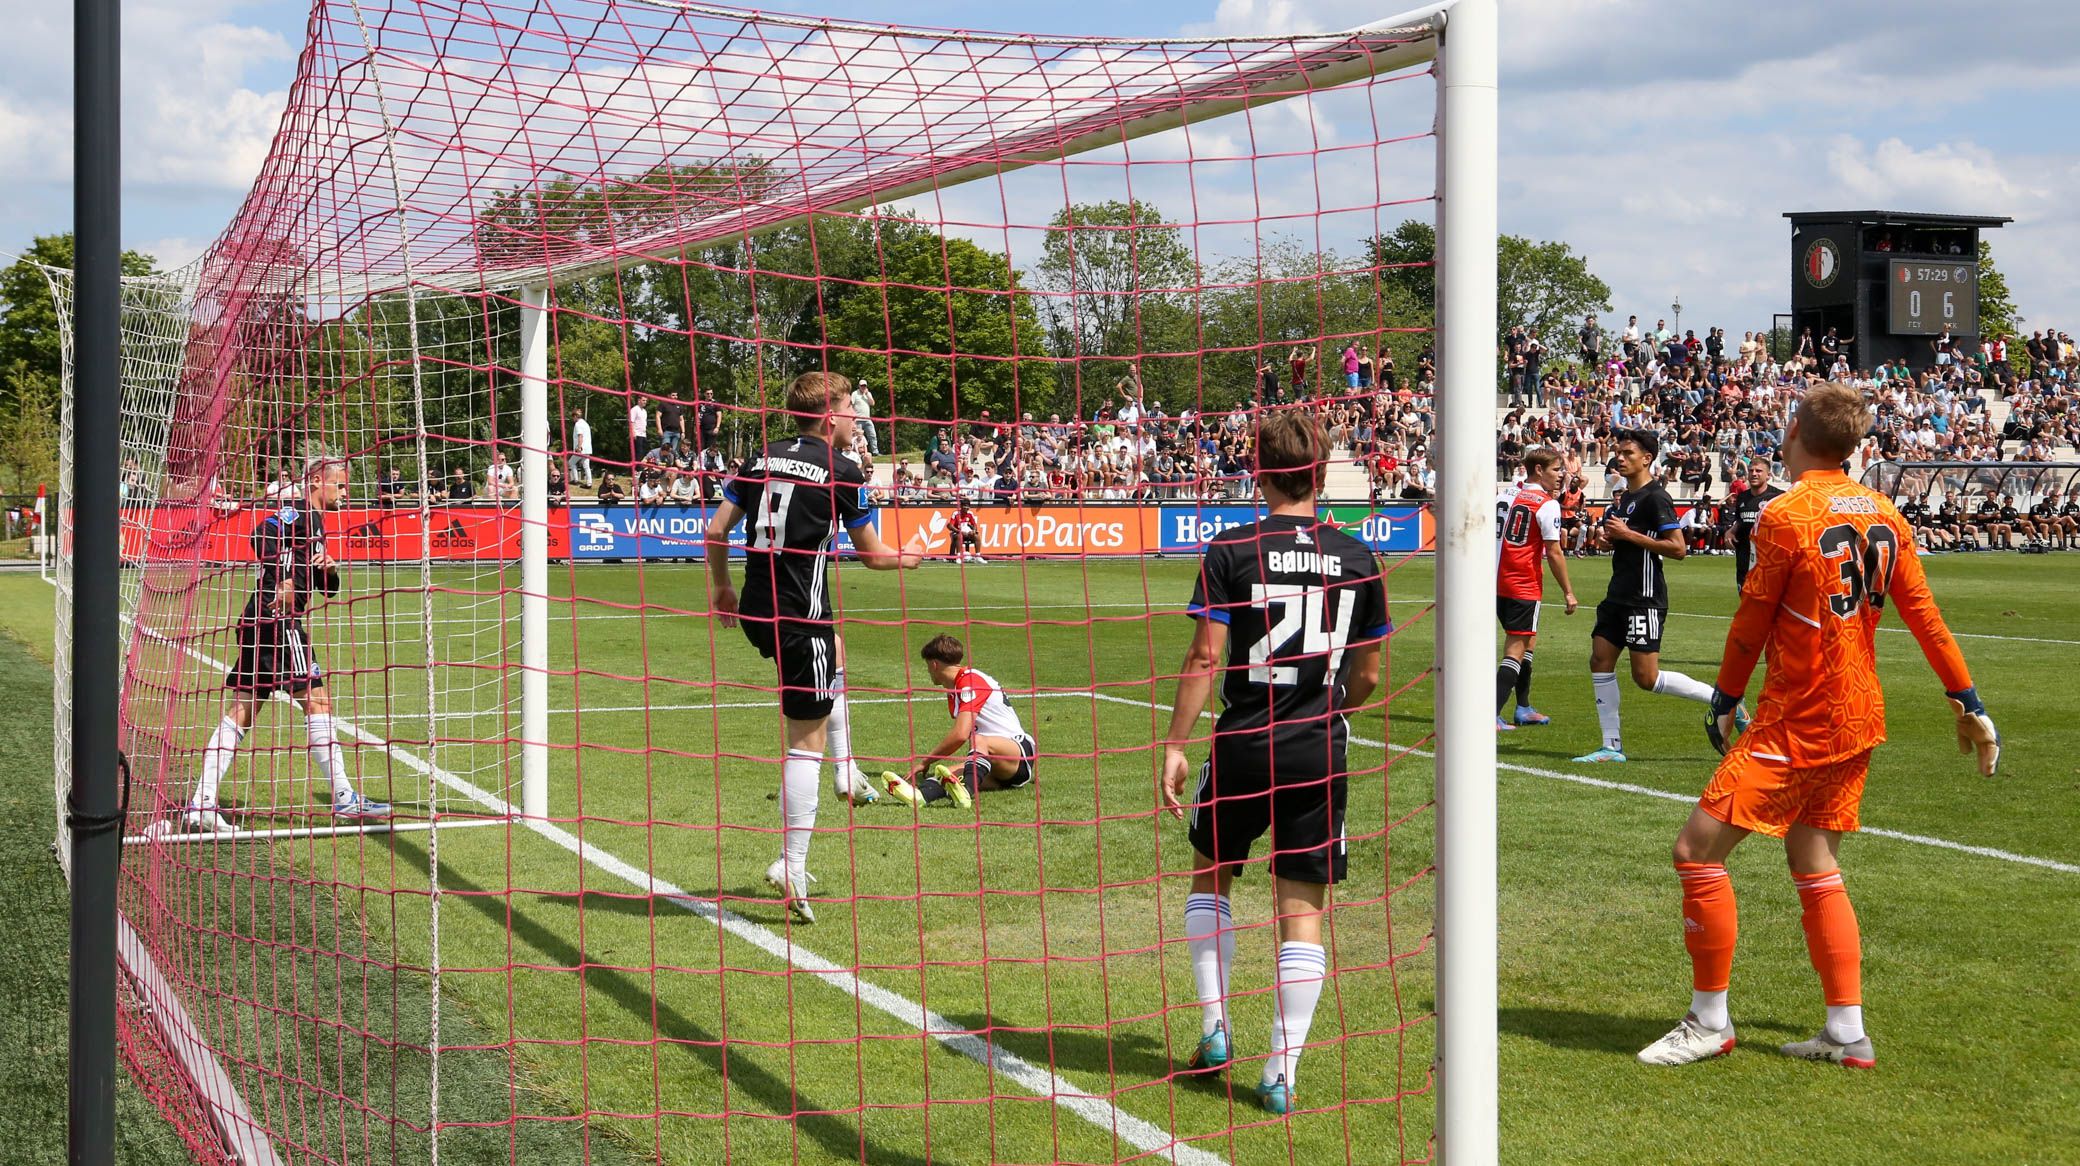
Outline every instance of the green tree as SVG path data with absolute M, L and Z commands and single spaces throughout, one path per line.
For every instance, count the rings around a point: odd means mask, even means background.
M 1551 335 L 1566 331 L 1586 314 L 1611 311 L 1610 287 L 1590 271 L 1587 260 L 1561 241 L 1534 241 L 1523 236 L 1505 235 L 1498 238 L 1498 334 L 1505 335 L 1514 326 L 1533 328 L 1548 335 L 1548 348 L 1558 349 Z M 1425 266 L 1391 266 L 1427 263 L 1436 253 L 1434 227 L 1418 220 L 1406 220 L 1391 233 L 1367 240 L 1367 256 L 1373 266 L 1389 268 L 1380 272 L 1381 285 L 1398 287 L 1417 311 L 1424 327 L 1435 326 L 1434 267 Z
M 10 493 L 29 493 L 39 484 L 55 485 L 59 437 L 57 420 L 58 380 L 30 368 L 26 361 L 17 359 L 8 366 L 6 403 L 0 406 L 0 470 L 5 470 L 5 490 Z
M 1983 239 L 1978 244 L 1979 275 L 1978 280 L 1979 312 L 1979 334 L 1988 339 L 2008 337 L 2015 341 L 2008 346 L 2009 364 L 2017 374 L 2027 374 L 2028 356 L 2020 337 L 2016 314 L 2017 309 L 2005 277 L 1994 264 L 1990 242 Z
M 1111 201 L 1068 206 L 1052 217 L 1034 273 L 1036 289 L 1047 292 L 1040 309 L 1051 353 L 1073 371 L 1071 407 L 1111 398 L 1113 382 L 1129 371 L 1139 371 L 1145 388 L 1161 395 L 1185 388 L 1197 372 L 1185 362 L 1161 356 L 1136 364 L 1130 359 L 1144 354 L 1186 354 L 1196 349 L 1193 332 L 1200 269 L 1178 226 L 1165 220 L 1158 208 L 1142 201 Z
M 62 332 L 50 284 L 38 265 L 70 271 L 74 258 L 74 242 L 71 232 L 36 237 L 18 260 L 0 271 L 0 368 L 12 369 L 19 361 L 30 371 L 58 384 L 62 376 Z M 124 276 L 151 274 L 155 265 L 151 256 L 135 251 L 123 251 L 120 262 Z M 19 383 L 11 375 L 8 384 Z
M 1396 289 L 1424 320 L 1435 320 L 1435 283 L 1432 265 L 1436 254 L 1436 241 L 1434 224 L 1422 220 L 1410 219 L 1404 221 L 1391 232 L 1373 237 L 1366 244 L 1368 265 L 1379 269 L 1378 278 L 1382 286 Z
M 974 419 L 986 408 L 1001 421 L 1051 395 L 1053 384 L 1033 296 L 1022 287 L 1005 258 L 962 239 L 944 237 L 908 219 L 884 220 L 880 264 L 872 284 L 847 297 L 828 318 L 829 368 L 848 376 L 892 384 L 897 416 L 944 421 L 957 416 Z M 892 443 L 901 447 L 922 444 L 908 426 Z

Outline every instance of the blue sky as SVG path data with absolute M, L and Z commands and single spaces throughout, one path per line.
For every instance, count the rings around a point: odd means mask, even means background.
M 2068 116 L 2080 101 L 2080 5 L 2056 0 L 2004 0 L 1967 7 L 1927 0 L 1750 0 L 1503 0 L 1503 229 L 1573 243 L 1613 287 L 1615 313 L 1657 317 L 1680 294 L 1686 325 L 1765 326 L 1789 294 L 1789 243 L 1783 210 L 1869 207 L 2014 215 L 2018 221 L 1992 239 L 2030 327 L 2054 324 L 2079 332 L 2080 156 Z M 298 5 L 227 0 L 126 0 L 126 242 L 171 261 L 193 258 L 228 220 L 257 168 L 284 102 L 308 12 Z M 990 29 L 1122 36 L 1309 31 L 1371 23 L 1403 7 L 1341 0 L 1006 0 L 986 8 L 945 0 L 797 0 L 817 14 L 953 27 L 985 18 Z M 0 167 L 13 178 L 12 195 L 0 208 L 0 249 L 69 224 L 70 5 L 13 5 L 0 51 Z

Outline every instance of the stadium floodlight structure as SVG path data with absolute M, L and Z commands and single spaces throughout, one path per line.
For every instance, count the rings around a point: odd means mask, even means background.
M 1109 791 L 1104 775 L 1122 756 L 1144 756 L 1166 668 L 1154 617 L 1179 609 L 1142 558 L 1130 594 L 1144 605 L 1127 626 L 1100 624 L 1088 544 L 1046 544 L 1044 512 L 1011 535 L 1019 620 L 993 618 L 967 583 L 910 583 L 840 617 L 900 644 L 950 593 L 973 640 L 1024 640 L 1030 685 L 1010 685 L 1026 708 L 1060 696 L 1086 701 L 1089 726 L 1057 725 L 1049 774 L 1088 773 L 1092 790 L 1040 787 L 1037 819 L 1095 846 L 1088 880 L 1005 884 L 1002 903 L 1039 902 L 1037 950 L 992 956 L 989 886 L 961 893 L 976 904 L 974 959 L 941 958 L 930 819 L 908 830 L 918 882 L 876 887 L 871 854 L 891 825 L 862 808 L 818 844 L 853 861 L 845 934 L 763 924 L 732 888 L 745 842 L 771 825 L 735 821 L 732 789 L 776 770 L 768 672 L 746 672 L 733 637 L 677 644 L 705 609 L 683 534 L 551 498 L 551 466 L 593 425 L 593 461 L 643 473 L 649 443 L 619 429 L 631 406 L 714 405 L 721 446 L 741 456 L 785 424 L 772 409 L 792 374 L 822 367 L 874 381 L 888 445 L 977 418 L 978 409 L 1086 414 L 1129 379 L 1211 418 L 1262 404 L 1249 392 L 1262 362 L 1350 345 L 1422 344 L 1432 328 L 1391 290 L 1429 264 L 1349 255 L 1429 206 L 1436 216 L 1435 740 L 1393 741 L 1364 774 L 1380 818 L 1352 846 L 1421 826 L 1423 811 L 1386 815 L 1388 777 L 1436 751 L 1436 1117 L 1401 1109 L 1429 1093 L 1430 1078 L 1311 1086 L 1314 1126 L 1277 1144 L 1289 1159 L 1428 1157 L 1473 1164 L 1495 1158 L 1495 800 L 1486 594 L 1491 572 L 1496 211 L 1496 0 L 1455 0 L 1337 34 L 1141 40 L 942 32 L 662 2 L 554 0 L 530 8 L 317 0 L 289 105 L 258 179 L 231 225 L 191 269 L 126 284 L 123 742 L 135 774 L 123 893 L 131 986 L 154 1026 L 130 1025 L 130 1055 L 151 1045 L 184 1086 L 197 1150 L 246 1160 L 433 1160 L 594 1124 L 672 1160 L 693 1153 L 677 1123 L 711 1123 L 726 1154 L 757 1158 L 779 1122 L 818 1142 L 818 1154 L 877 1159 L 984 1113 L 989 1157 L 1210 1162 L 1243 1155 L 1266 1132 L 1224 1102 L 1214 1127 L 1178 1075 L 1078 1064 L 1055 1047 L 1055 1031 L 1091 1030 L 1113 1044 L 1180 1007 L 1159 965 L 1182 950 L 1162 921 L 1047 940 L 1049 894 L 1150 895 L 1160 917 L 1170 867 L 1152 798 Z M 266 712 L 231 784 L 245 820 L 239 834 L 201 839 L 173 830 L 253 579 L 243 535 L 274 506 L 296 504 L 279 468 L 314 449 L 347 457 L 354 499 L 329 533 L 347 589 L 312 617 L 360 779 L 399 804 L 395 826 L 341 826 L 311 796 L 295 715 Z M 1383 861 L 1337 956 L 1339 992 L 1416 968 L 1429 945 L 1396 946 L 1388 902 L 1426 881 Z M 1032 1024 L 990 1015 L 992 966 L 1094 969 L 1096 986 L 1051 990 Z M 603 893 L 649 920 L 651 954 L 592 952 L 586 897 Z M 586 968 L 642 977 L 652 1001 L 647 1031 L 599 1020 Z M 919 1052 L 890 1072 L 891 1048 L 946 1048 L 977 1063 L 980 1096 L 935 1096 Z M 659 1049 L 713 1049 L 718 1093 L 675 1096 Z M 1345 1041 L 1421 1048 L 1425 1017 L 1362 1015 Z M 809 1106 L 806 1062 L 836 1048 L 854 1104 Z M 705 966 L 658 948 L 661 917 L 715 924 Z M 530 994 L 534 977 L 576 970 L 578 1006 L 561 1028 Z M 1127 877 L 1102 856 L 1119 822 L 1137 827 L 1156 866 Z M 685 1016 L 667 1024 L 672 985 L 712 998 L 717 1036 Z M 1084 590 L 1075 621 L 1046 618 L 1038 593 L 1071 578 Z M 851 998 L 835 1038 L 793 976 Z M 60 603 L 69 598 L 69 482 L 55 506 Z M 939 1003 L 956 972 L 979 985 L 979 1020 Z M 491 505 L 449 505 L 430 483 L 459 473 Z M 529 917 L 520 900 L 577 908 L 570 935 Z M 1152 953 L 1159 959 L 1150 999 L 1112 995 Z M 787 1098 L 761 1091 L 759 1056 L 784 1054 Z M 1139 703 L 1143 745 L 1120 748 L 1110 719 Z M 904 917 L 918 929 L 906 962 L 876 947 Z M 912 672 L 861 700 L 911 708 Z M 1130 682 L 1110 651 L 1139 636 L 1147 659 Z M 691 810 L 671 803 L 689 771 L 713 786 Z M 922 740 L 940 727 L 913 710 L 890 722 Z M 1066 662 L 1041 639 L 1068 633 L 1088 657 Z M 973 834 L 983 884 L 998 835 Z M 845 1137 L 811 1137 L 833 1116 L 855 1122 Z M 490 955 L 485 905 L 505 904 Z M 861 756 L 901 755 L 862 735 Z

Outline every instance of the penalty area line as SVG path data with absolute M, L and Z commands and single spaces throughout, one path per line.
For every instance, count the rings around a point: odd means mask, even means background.
M 1222 1156 L 1195 1146 L 1148 1121 L 1123 1112 L 1114 1102 L 1089 1092 L 898 993 L 863 980 L 852 971 L 793 942 L 787 937 L 642 869 L 548 821 L 525 817 L 518 806 L 349 721 L 335 716 L 335 728 L 477 803 L 493 814 L 518 823 L 585 862 L 674 905 L 927 1036 L 1134 1147 L 1144 1155 L 1185 1166 L 1229 1166 Z M 139 626 L 136 631 L 218 669 L 226 666 L 194 648 L 177 643 Z

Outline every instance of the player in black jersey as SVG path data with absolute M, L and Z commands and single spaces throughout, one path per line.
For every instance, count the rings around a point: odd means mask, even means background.
M 710 608 L 724 627 L 739 626 L 758 654 L 777 662 L 787 753 L 782 768 L 783 855 L 765 873 L 797 922 L 812 923 L 806 860 L 817 811 L 819 774 L 827 741 L 832 749 L 838 794 L 856 802 L 874 801 L 873 785 L 852 760 L 844 689 L 844 652 L 828 597 L 829 561 L 840 528 L 848 531 L 862 565 L 875 570 L 911 569 L 922 561 L 924 531 L 899 553 L 881 542 L 859 464 L 835 451 L 850 446 L 856 421 L 847 377 L 817 371 L 799 376 L 788 389 L 787 408 L 800 432 L 769 443 L 723 486 L 724 497 L 705 531 Z M 729 534 L 748 515 L 751 521 L 744 590 L 740 598 L 731 580 Z
M 1914 532 L 1918 546 L 1925 551 L 1940 551 L 1949 549 L 1949 537 L 1936 522 L 1929 506 L 1922 500 L 1910 496 L 1898 504 L 1901 516 L 1908 521 Z
M 236 829 L 218 810 L 218 788 L 241 742 L 254 723 L 261 703 L 278 691 L 291 695 L 304 711 L 309 757 L 313 768 L 330 780 L 333 815 L 343 819 L 388 818 L 392 807 L 363 797 L 352 785 L 336 735 L 329 695 L 303 619 L 315 595 L 337 595 L 341 577 L 326 548 L 323 513 L 343 506 L 349 470 L 342 460 L 316 456 L 307 459 L 297 499 L 285 500 L 254 529 L 250 542 L 259 571 L 256 587 L 238 620 L 238 657 L 225 682 L 229 695 L 223 718 L 205 746 L 200 779 L 181 816 L 188 830 L 228 834 Z
M 1641 689 L 1705 703 L 1711 702 L 1712 687 L 1678 672 L 1661 669 L 1657 658 L 1669 604 L 1661 560 L 1686 557 L 1687 548 L 1672 500 L 1652 470 L 1660 442 L 1651 430 L 1625 430 L 1618 434 L 1614 461 L 1626 487 L 1606 511 L 1601 536 L 1612 548 L 1612 573 L 1605 600 L 1598 605 L 1589 669 L 1604 743 L 1599 749 L 1575 759 L 1579 762 L 1623 762 L 1619 687 L 1614 669 L 1620 650 L 1629 653 L 1632 678 Z
M 2055 494 L 2047 493 L 2020 517 L 2024 531 L 2032 543 L 2048 547 L 2051 537 L 2058 531 L 2057 512 L 2059 503 Z
M 1737 590 L 1744 584 L 1752 559 L 1751 537 L 1754 525 L 1765 503 L 1784 492 L 1771 483 L 1771 470 L 1768 462 L 1759 457 L 1748 466 L 1747 489 L 1733 501 L 1733 543 Z
M 1986 533 L 1988 541 L 1988 549 L 2013 549 L 2013 528 L 2010 521 L 2004 520 L 2001 508 L 1990 495 L 1983 498 L 1973 516 L 1978 529 Z
M 2057 521 L 2060 534 L 2060 545 L 2062 549 L 2069 549 L 2080 542 L 2080 486 L 2074 486 L 2068 493 L 2064 501 L 2059 507 Z
M 1202 1036 L 1190 1065 L 1217 1070 L 1233 1057 L 1224 1007 L 1235 946 L 1228 896 L 1232 880 L 1260 837 L 1270 833 L 1269 864 L 1280 932 L 1273 1031 L 1257 1097 L 1273 1113 L 1291 1112 L 1297 1065 L 1327 971 L 1320 924 L 1329 886 L 1345 877 L 1346 713 L 1363 706 L 1378 685 L 1380 644 L 1389 631 L 1384 589 L 1376 561 L 1366 546 L 1316 517 L 1315 500 L 1331 449 L 1320 421 L 1296 408 L 1271 412 L 1257 427 L 1257 477 L 1270 511 L 1263 520 L 1219 533 L 1208 546 L 1187 611 L 1198 623 L 1181 669 L 1161 767 L 1163 798 L 1180 819 L 1189 811 L 1189 838 L 1197 856 L 1184 922 L 1202 1014 Z M 1194 795 L 1187 801 L 1188 753 L 1217 676 L 1224 706 Z

